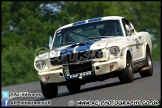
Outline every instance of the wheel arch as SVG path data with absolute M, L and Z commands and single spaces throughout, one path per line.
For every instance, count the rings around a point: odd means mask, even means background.
M 123 68 L 127 67 L 126 66 L 126 60 L 127 52 L 130 56 L 131 60 L 132 63 L 133 54 L 132 49 L 128 47 L 127 47 L 123 56 L 124 60 L 124 64 Z
M 145 46 L 144 55 L 145 59 L 146 57 L 146 51 L 148 47 L 149 49 L 149 50 L 152 57 L 152 54 L 150 50 L 151 50 L 149 44 L 146 44 Z

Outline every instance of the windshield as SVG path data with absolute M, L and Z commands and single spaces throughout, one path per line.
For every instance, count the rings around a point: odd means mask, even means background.
M 59 47 L 69 44 L 77 43 L 79 42 L 91 40 L 97 38 L 102 38 L 116 36 L 123 36 L 123 35 L 120 23 L 119 24 L 119 20 L 108 20 L 106 21 L 101 21 L 97 22 L 87 23 L 80 25 L 70 27 L 59 30 L 56 32 L 54 42 L 53 47 Z

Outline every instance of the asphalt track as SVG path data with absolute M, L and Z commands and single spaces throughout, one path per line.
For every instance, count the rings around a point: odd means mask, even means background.
M 67 86 L 60 86 L 58 89 L 58 94 L 56 98 L 50 99 L 45 99 L 43 95 L 40 97 L 10 97 L 9 101 L 19 100 L 22 101 L 46 101 L 51 102 L 50 105 L 44 105 L 44 107 L 53 106 L 77 106 L 76 102 L 83 101 L 87 101 L 92 102 L 92 101 L 96 102 L 101 101 L 107 101 L 107 102 L 116 100 L 120 101 L 121 100 L 145 101 L 144 100 L 152 102 L 155 100 L 161 100 L 161 61 L 154 61 L 153 64 L 153 76 L 142 78 L 139 73 L 134 74 L 134 80 L 132 83 L 122 84 L 120 83 L 118 78 L 111 78 L 101 82 L 97 81 L 97 82 L 88 83 L 82 86 L 81 85 L 81 90 L 79 93 L 73 94 L 69 93 L 66 87 Z M 16 92 L 19 93 L 23 92 L 36 93 L 38 92 L 42 94 L 39 82 L 31 82 L 33 83 L 28 83 L 16 85 L 11 86 L 1 87 L 2 91 Z M 19 105 L 9 105 L 17 107 Z M 30 105 L 25 105 L 23 106 L 27 107 Z M 101 105 L 95 104 L 99 107 Z M 37 105 L 39 106 L 41 107 L 43 105 Z M 36 106 L 36 105 L 32 105 L 32 106 Z

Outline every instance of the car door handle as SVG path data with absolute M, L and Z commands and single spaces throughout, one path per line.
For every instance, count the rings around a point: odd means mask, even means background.
M 138 36 L 139 39 L 141 39 L 141 36 Z

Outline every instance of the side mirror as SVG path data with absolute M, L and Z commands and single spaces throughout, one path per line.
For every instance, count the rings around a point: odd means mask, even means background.
M 48 44 L 49 49 L 52 49 L 52 37 L 50 35 L 49 40 L 49 46 Z

